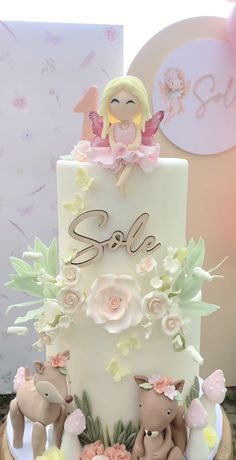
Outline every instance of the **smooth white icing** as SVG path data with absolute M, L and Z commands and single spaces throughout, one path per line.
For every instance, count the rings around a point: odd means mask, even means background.
M 121 418 L 125 421 L 137 420 L 137 387 L 132 377 L 136 374 L 144 374 L 148 376 L 158 373 L 176 378 L 184 378 L 186 382 L 184 394 L 188 392 L 194 378 L 198 373 L 199 367 L 186 352 L 174 353 L 170 343 L 170 338 L 164 335 L 159 325 L 154 328 L 151 338 L 145 341 L 141 327 L 128 330 L 118 335 L 110 334 L 80 312 L 78 316 L 78 323 L 68 330 L 61 331 L 53 347 L 49 347 L 48 354 L 68 349 L 72 352 L 69 367 L 73 392 L 81 397 L 83 389 L 87 391 L 91 400 L 94 415 L 100 415 L 103 425 L 107 423 L 112 432 L 114 422 Z M 153 234 L 161 244 L 161 248 L 153 255 L 160 263 L 168 246 L 177 247 L 185 245 L 185 233 L 188 165 L 184 159 L 160 159 L 159 166 L 152 174 L 145 174 L 139 167 L 134 166 L 128 181 L 125 195 L 116 187 L 117 177 L 110 171 L 96 165 L 63 160 L 57 162 L 59 229 L 59 244 L 60 254 L 75 249 L 81 249 L 86 246 L 75 241 L 68 235 L 68 228 L 74 217 L 63 205 L 66 202 L 71 202 L 75 194 L 82 194 L 75 182 L 78 167 L 84 168 L 95 181 L 91 189 L 83 194 L 86 204 L 84 211 L 95 209 L 105 210 L 110 217 L 104 228 L 98 228 L 98 218 L 90 219 L 80 225 L 80 231 L 90 237 L 101 240 L 108 239 L 115 230 L 121 230 L 126 236 L 130 227 L 140 214 L 145 212 L 149 214 L 149 220 L 142 233 L 143 238 Z M 124 247 L 112 252 L 105 248 L 104 254 L 98 262 L 82 268 L 81 289 L 88 294 L 93 280 L 102 273 L 130 274 L 141 284 L 144 291 L 149 290 L 144 281 L 136 272 L 135 265 L 143 256 L 142 254 L 128 255 Z M 134 351 L 127 357 L 122 357 L 116 348 L 117 342 L 135 333 L 142 340 L 142 350 Z M 109 373 L 104 370 L 111 358 L 115 358 L 131 371 L 130 375 L 117 384 Z M 192 317 L 191 332 L 188 343 L 193 345 L 198 351 L 200 344 L 200 320 Z

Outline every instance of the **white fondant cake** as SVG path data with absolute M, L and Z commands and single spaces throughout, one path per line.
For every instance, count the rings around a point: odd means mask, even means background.
M 185 242 L 188 163 L 180 159 L 158 159 L 159 145 L 153 138 L 163 117 L 163 111 L 151 116 L 146 91 L 141 81 L 135 77 L 126 76 L 111 81 L 105 88 L 99 113 L 91 111 L 90 116 L 95 136 L 91 141 L 81 141 L 71 154 L 57 163 L 60 268 L 58 275 L 57 253 L 55 241 L 47 248 L 37 237 L 33 246 L 23 255 L 34 261 L 32 266 L 23 260 L 12 258 L 12 264 L 16 271 L 9 284 L 16 289 L 25 291 L 37 297 L 29 306 L 39 303 L 38 298 L 42 298 L 43 305 L 16 321 L 22 323 L 32 317 L 39 340 L 33 345 L 40 347 L 47 345 L 48 363 L 36 363 L 35 390 L 44 408 L 62 401 L 63 406 L 70 402 L 68 370 L 77 408 L 66 419 L 60 452 L 68 459 L 73 460 L 81 454 L 81 460 L 91 460 L 100 455 L 106 460 L 120 459 L 130 460 L 132 448 L 134 460 L 155 458 L 179 460 L 184 457 L 187 436 L 186 425 L 192 430 L 187 450 L 188 460 L 195 460 L 193 449 L 200 435 L 205 460 L 213 457 L 220 441 L 221 431 L 218 426 L 222 419 L 215 412 L 218 403 L 222 402 L 226 391 L 223 372 L 217 369 L 203 384 L 204 397 L 198 401 L 199 393 L 198 372 L 202 358 L 200 354 L 200 317 L 213 312 L 219 307 L 202 301 L 200 293 L 203 282 L 214 278 L 213 270 L 206 271 L 202 268 L 205 249 L 203 240 Z M 21 367 L 14 382 L 17 395 L 12 404 L 11 413 L 16 448 L 21 444 L 21 431 L 17 433 L 18 418 L 22 420 L 19 394 L 23 394 L 27 407 L 27 373 Z M 59 448 L 63 427 L 45 411 L 43 419 L 31 418 L 37 424 L 42 439 L 38 439 L 33 428 L 34 457 L 45 448 L 45 419 L 54 422 Z M 185 424 L 183 407 L 177 407 L 181 396 L 188 408 Z M 25 328 L 17 327 L 15 333 L 25 333 Z M 136 387 L 136 383 L 139 387 L 140 405 Z M 213 420 L 212 426 L 207 426 L 208 420 Z
M 152 174 L 145 174 L 135 165 L 123 195 L 116 186 L 116 176 L 100 167 L 86 163 L 82 164 L 75 161 L 59 161 L 57 165 L 59 223 L 59 246 L 61 255 L 76 249 L 78 251 L 89 245 L 77 241 L 69 235 L 68 229 L 74 219 L 70 212 L 64 207 L 65 203 L 71 202 L 76 194 L 83 195 L 86 206 L 82 212 L 93 210 L 105 210 L 109 218 L 102 228 L 98 228 L 102 217 L 92 216 L 76 227 L 76 232 L 99 241 L 108 240 L 116 230 L 121 230 L 126 238 L 130 228 L 137 218 L 144 213 L 148 214 L 149 220 L 133 244 L 134 249 L 148 236 L 153 234 L 162 245 L 152 254 L 160 264 L 168 246 L 180 247 L 185 245 L 185 232 L 188 166 L 186 160 L 174 159 L 160 159 L 158 168 Z M 127 329 L 119 334 L 112 334 L 106 331 L 102 325 L 98 325 L 81 311 L 77 315 L 76 325 L 69 330 L 61 330 L 53 348 L 48 353 L 61 351 L 68 347 L 71 351 L 71 357 L 69 368 L 74 393 L 80 397 L 85 389 L 88 392 L 95 414 L 100 416 L 104 425 L 112 426 L 119 419 L 137 421 L 137 397 L 134 386 L 133 375 L 142 373 L 149 376 L 157 372 L 163 375 L 172 375 L 176 378 L 184 377 L 186 381 L 184 394 L 188 393 L 196 375 L 198 375 L 199 367 L 186 353 L 174 353 L 168 336 L 162 333 L 160 324 L 156 323 L 149 340 L 145 339 L 142 326 Z M 133 255 L 128 255 L 126 247 L 121 247 L 111 252 L 105 244 L 103 254 L 99 260 L 81 268 L 80 289 L 89 296 L 93 281 L 102 274 L 131 275 L 142 288 L 143 296 L 150 290 L 149 280 L 136 273 L 136 265 L 145 255 L 138 251 Z M 110 373 L 106 372 L 106 367 L 113 357 L 131 372 L 119 383 L 115 382 Z M 135 350 L 124 358 L 117 349 L 117 344 L 135 334 L 142 345 L 140 350 Z M 90 189 L 83 193 L 76 183 L 76 177 L 79 167 L 84 169 L 94 181 Z M 199 351 L 200 341 L 200 319 L 192 317 L 190 342 Z

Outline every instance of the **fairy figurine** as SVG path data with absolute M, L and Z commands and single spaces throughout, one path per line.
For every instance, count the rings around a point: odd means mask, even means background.
M 122 188 L 126 182 L 134 164 L 139 165 L 145 172 L 149 173 L 156 169 L 160 150 L 159 145 L 153 138 L 164 115 L 163 111 L 158 112 L 152 116 L 149 109 L 148 97 L 147 92 L 141 80 L 137 77 L 128 75 L 111 80 L 107 85 L 104 90 L 98 112 L 92 111 L 89 115 L 92 125 L 92 129 L 95 136 L 91 141 L 91 145 L 87 152 L 87 160 L 100 165 L 111 170 L 115 173 L 119 174 L 117 186 Z

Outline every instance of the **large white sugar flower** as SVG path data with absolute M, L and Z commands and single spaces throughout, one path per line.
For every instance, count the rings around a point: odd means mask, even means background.
M 98 277 L 92 285 L 90 294 L 87 300 L 87 316 L 93 319 L 96 324 L 102 324 L 107 331 L 111 333 L 118 333 L 133 326 L 139 324 L 143 316 L 141 304 L 140 288 L 132 277 L 127 275 L 122 275 L 118 276 L 113 274 L 106 274 Z
M 66 265 L 65 264 L 61 270 L 60 275 L 57 277 L 57 281 L 60 285 L 61 283 L 70 286 L 76 286 L 78 283 L 80 279 L 80 268 L 74 265 L 70 264 Z
M 144 258 L 137 264 L 136 265 L 136 270 L 139 275 L 144 276 L 145 274 L 153 272 L 157 267 L 157 263 L 154 258 L 150 257 L 152 256 L 148 256 Z
M 178 250 L 177 248 L 168 247 L 167 250 L 167 255 L 164 259 L 163 262 L 163 266 L 166 271 L 172 274 L 176 273 L 181 265 L 181 264 L 180 260 L 176 257 Z
M 163 332 L 168 335 L 173 336 L 179 332 L 183 324 L 183 321 L 181 317 L 178 313 L 169 313 L 162 318 L 162 322 L 161 323 Z
M 82 306 L 84 302 L 84 296 L 81 292 L 81 291 L 77 289 L 67 288 L 62 288 L 59 292 L 57 296 L 57 300 L 61 307 L 62 312 L 66 314 L 74 313 L 77 310 L 82 307 Z
M 149 293 L 142 299 L 142 305 L 143 311 L 146 317 L 151 320 L 154 319 L 161 319 L 167 312 L 171 305 L 167 295 L 164 293 L 156 291 L 153 291 Z

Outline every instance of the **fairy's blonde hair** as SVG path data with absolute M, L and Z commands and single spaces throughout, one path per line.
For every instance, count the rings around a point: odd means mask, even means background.
M 151 114 L 149 109 L 149 105 L 147 92 L 145 87 L 141 80 L 134 76 L 127 75 L 122 77 L 116 78 L 110 81 L 105 88 L 102 97 L 99 112 L 98 112 L 103 118 L 103 128 L 101 136 L 103 139 L 107 136 L 109 129 L 109 124 L 117 121 L 110 113 L 108 107 L 109 103 L 114 95 L 120 91 L 124 90 L 129 92 L 137 98 L 140 104 L 140 113 L 135 121 L 139 125 L 141 130 L 144 131 L 145 126 L 145 122 L 151 118 Z

